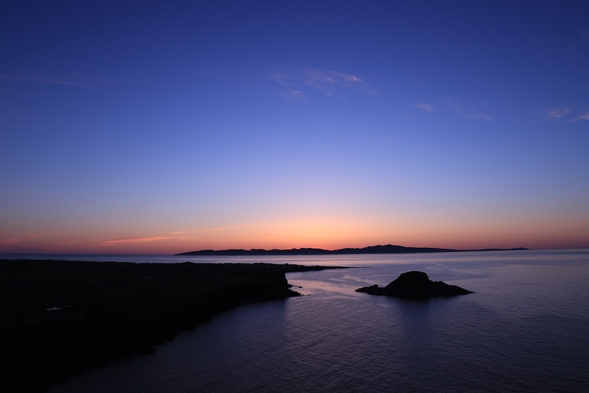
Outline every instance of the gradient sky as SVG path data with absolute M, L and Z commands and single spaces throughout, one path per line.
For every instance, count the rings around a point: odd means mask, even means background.
M 589 247 L 589 1 L 9 1 L 4 0 L 0 10 L 0 252 L 103 253 L 172 253 L 203 249 L 320 247 L 329 249 L 384 244 L 456 248 L 519 247 L 542 248 Z

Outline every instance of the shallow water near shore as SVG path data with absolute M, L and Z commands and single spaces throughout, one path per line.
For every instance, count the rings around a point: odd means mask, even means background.
M 88 372 L 52 389 L 52 393 L 81 392 L 305 392 L 346 391 L 378 392 L 395 391 L 446 392 L 533 392 L 586 392 L 589 382 L 589 250 L 536 251 L 334 256 L 182 258 L 177 262 L 265 262 L 355 266 L 359 268 L 287 274 L 287 279 L 305 296 L 244 307 L 221 315 L 192 331 L 181 334 L 151 355 L 134 357 L 106 367 Z M 423 270 L 434 280 L 456 285 L 476 292 L 469 295 L 425 301 L 409 301 L 356 293 L 355 288 L 373 284 L 384 285 L 408 270 Z

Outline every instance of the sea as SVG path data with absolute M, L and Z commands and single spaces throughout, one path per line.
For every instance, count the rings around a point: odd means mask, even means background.
M 173 341 L 159 346 L 154 354 L 131 357 L 114 364 L 85 373 L 51 389 L 51 393 L 108 393 L 293 392 L 589 392 L 589 249 L 535 250 L 414 254 L 260 257 L 114 256 L 62 256 L 58 259 L 113 260 L 133 262 L 284 263 L 351 267 L 344 269 L 287 274 L 287 280 L 304 296 L 242 307 L 222 314 L 193 330 L 181 333 Z M 475 292 L 464 296 L 417 301 L 375 296 L 355 292 L 356 288 L 376 284 L 384 286 L 404 272 L 415 270 L 426 272 L 432 280 L 456 285 Z

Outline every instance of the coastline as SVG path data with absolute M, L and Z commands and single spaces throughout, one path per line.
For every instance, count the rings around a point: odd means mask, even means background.
M 284 299 L 300 295 L 290 289 L 285 274 L 289 272 L 317 271 L 345 267 L 264 264 L 260 263 L 249 264 L 149 263 L 102 262 L 39 260 L 0 260 L 0 334 L 3 350 L 0 359 L 0 385 L 12 392 L 42 392 L 54 385 L 82 372 L 122 359 L 130 355 L 152 353 L 156 345 L 173 340 L 177 333 L 198 326 L 224 311 L 248 304 Z

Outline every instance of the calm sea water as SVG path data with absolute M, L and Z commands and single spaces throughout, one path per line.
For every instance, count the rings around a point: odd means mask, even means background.
M 221 315 L 195 330 L 181 334 L 173 342 L 160 346 L 155 354 L 130 358 L 119 363 L 86 373 L 52 389 L 52 393 L 89 392 L 354 392 L 588 392 L 589 386 L 589 250 L 554 250 L 546 251 L 490 252 L 399 255 L 262 258 L 197 258 L 207 262 L 266 262 L 358 266 L 354 269 L 289 274 L 287 280 L 306 296 L 241 308 Z M 441 280 L 477 292 L 466 296 L 426 301 L 408 301 L 353 292 L 356 288 L 370 284 L 384 285 L 409 269 L 425 271 L 432 280 Z M 196 258 L 167 257 L 179 262 Z

